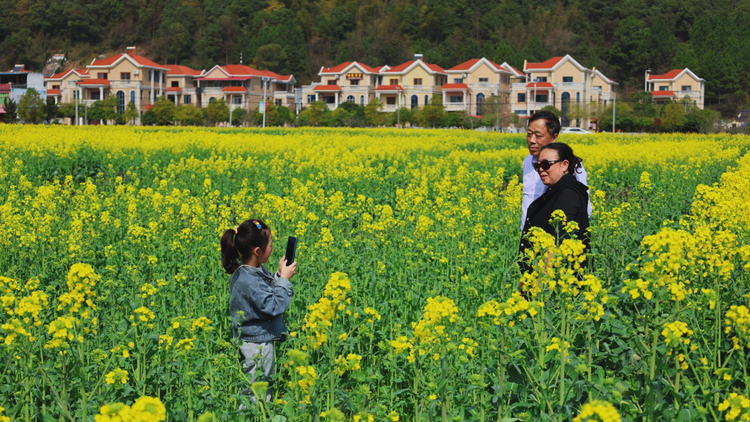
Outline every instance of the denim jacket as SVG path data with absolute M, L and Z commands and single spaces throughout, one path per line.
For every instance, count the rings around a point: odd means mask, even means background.
M 290 281 L 285 278 L 272 275 L 264 266 L 254 267 L 243 265 L 233 273 L 230 279 L 230 313 L 233 323 L 233 331 L 234 337 L 249 342 L 261 342 L 279 340 L 286 337 L 287 330 L 282 315 L 289 306 L 294 293 Z

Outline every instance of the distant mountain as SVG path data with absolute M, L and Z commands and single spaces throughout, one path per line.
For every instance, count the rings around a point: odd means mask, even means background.
M 743 0 L 716 1 L 698 0 L 565 1 L 475 0 L 310 0 L 150 0 L 0 0 L 0 68 L 9 68 L 17 62 L 40 71 L 53 53 L 66 53 L 69 63 L 86 64 L 99 55 L 125 51 L 127 45 L 137 45 L 140 53 L 160 62 L 182 64 L 205 70 L 217 64 L 245 62 L 283 74 L 294 73 L 303 84 L 313 80 L 321 67 L 356 59 L 372 66 L 400 64 L 416 53 L 423 53 L 425 61 L 449 68 L 468 59 L 482 56 L 521 68 L 524 60 L 542 61 L 553 56 L 569 54 L 586 67 L 595 66 L 617 82 L 626 92 L 641 89 L 646 68 L 658 74 L 673 68 L 688 67 L 707 81 L 707 103 L 720 107 L 749 101 L 750 79 L 750 2 Z

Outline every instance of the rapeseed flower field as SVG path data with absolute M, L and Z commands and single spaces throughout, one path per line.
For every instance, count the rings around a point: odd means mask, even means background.
M 580 241 L 536 233 L 530 256 L 535 272 L 522 279 L 516 265 L 520 231 L 521 163 L 527 153 L 524 136 L 445 131 L 314 129 L 225 130 L 190 128 L 67 127 L 0 125 L 0 420 L 190 421 L 231 420 L 298 421 L 491 421 L 748 420 L 750 413 L 750 244 L 749 137 L 725 135 L 562 136 L 585 161 L 594 211 L 591 223 L 591 250 L 585 255 Z M 276 348 L 277 367 L 273 402 L 252 406 L 242 390 L 265 396 L 266 383 L 249 384 L 240 368 L 237 344 L 232 342 L 228 279 L 220 264 L 219 239 L 223 231 L 251 217 L 262 218 L 272 228 L 277 244 L 292 234 L 299 238 L 294 299 L 285 317 L 291 336 Z M 578 230 L 558 215 L 561 230 Z

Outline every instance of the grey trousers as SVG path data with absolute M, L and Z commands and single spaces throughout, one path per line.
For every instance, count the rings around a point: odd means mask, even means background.
M 243 342 L 239 349 L 242 359 L 243 371 L 247 376 L 250 383 L 254 383 L 258 381 L 268 382 L 265 401 L 270 402 L 273 396 L 272 376 L 275 372 L 274 342 L 271 341 L 260 343 Z M 247 389 L 242 392 L 250 396 L 253 403 L 257 400 L 251 389 Z M 262 376 L 256 373 L 259 369 L 263 371 Z

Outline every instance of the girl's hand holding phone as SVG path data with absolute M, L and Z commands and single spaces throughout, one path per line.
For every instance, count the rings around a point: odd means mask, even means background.
M 297 266 L 297 261 L 293 262 L 291 265 L 287 265 L 287 261 L 285 256 L 282 256 L 279 262 L 279 269 L 278 271 L 280 276 L 285 278 L 289 280 L 295 275 Z

